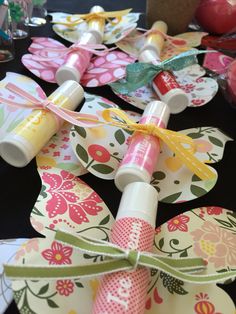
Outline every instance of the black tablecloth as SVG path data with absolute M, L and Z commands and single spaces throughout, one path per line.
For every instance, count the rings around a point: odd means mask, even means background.
M 10 166 L 0 158 L 0 177 L 1 181 L 0 204 L 1 211 L 0 226 L 0 239 L 24 237 L 29 238 L 39 236 L 30 224 L 29 217 L 38 195 L 41 187 L 41 183 L 34 160 L 27 166 L 23 168 L 15 168 Z M 235 165 L 236 157 L 236 142 L 228 142 L 225 151 L 223 159 L 213 167 L 218 171 L 219 179 L 215 187 L 206 195 L 190 202 L 179 204 L 166 204 L 160 203 L 158 207 L 157 222 L 157 226 L 178 214 L 197 207 L 206 206 L 219 206 L 233 210 L 235 210 L 236 203 L 234 199 L 235 188 L 234 181 L 234 177 L 236 177 L 236 169 Z M 188 108 L 180 114 L 176 115 L 171 115 L 168 126 L 169 129 L 178 130 L 201 126 L 213 126 L 219 128 L 230 137 L 235 138 L 236 134 L 236 112 L 223 97 L 220 90 L 215 97 L 208 105 L 198 108 Z M 48 20 L 47 25 L 36 28 L 30 27 L 30 36 L 31 37 L 21 40 L 15 41 L 16 55 L 15 59 L 10 62 L 0 64 L 0 79 L 4 78 L 7 71 L 17 72 L 30 77 L 37 81 L 48 95 L 57 88 L 57 84 L 50 84 L 36 78 L 22 65 L 20 60 L 22 55 L 26 53 L 31 41 L 30 38 L 34 36 L 46 36 L 54 38 L 69 46 L 69 43 L 64 41 L 53 32 L 51 25 Z M 89 0 L 84 1 L 72 0 L 48 0 L 47 7 L 49 11 L 60 11 L 73 13 L 86 12 L 95 4 L 102 5 L 106 11 L 123 9 L 132 7 L 134 12 L 145 12 L 145 1 L 127 0 L 114 1 L 106 0 L 97 1 Z M 97 178 L 90 174 L 82 175 L 82 179 L 88 184 L 100 195 L 115 216 L 120 200 L 121 194 L 117 189 L 112 181 L 108 181 Z M 103 96 L 115 102 L 124 109 L 131 109 L 131 106 L 121 100 L 111 92 L 110 87 L 106 87 L 89 89 L 89 93 L 95 93 Z M 222 287 L 236 300 L 235 293 L 236 283 L 225 285 Z M 6 313 L 18 313 L 16 306 L 13 302 Z M 145 16 L 143 15 L 139 24 L 141 26 L 145 26 Z M 132 110 L 139 111 L 132 106 Z

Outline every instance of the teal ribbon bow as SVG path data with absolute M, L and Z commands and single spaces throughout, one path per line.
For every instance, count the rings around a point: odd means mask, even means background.
M 139 62 L 130 64 L 126 67 L 126 76 L 125 81 L 123 80 L 113 83 L 109 84 L 116 93 L 123 94 L 128 94 L 149 83 L 154 79 L 156 75 L 163 71 L 177 71 L 182 69 L 186 67 L 198 63 L 196 56 L 200 54 L 208 52 L 203 50 L 199 51 L 195 49 L 196 50 L 189 50 L 173 57 L 165 60 L 156 65 L 149 63 L 143 63 Z
M 200 258 L 184 258 L 176 259 L 146 252 L 141 252 L 133 250 L 127 250 L 108 242 L 75 235 L 67 232 L 57 231 L 56 233 L 55 240 L 68 244 L 83 252 L 92 254 L 101 255 L 107 258 L 103 262 L 83 265 L 79 264 L 50 266 L 38 265 L 4 265 L 5 275 L 12 279 L 28 279 L 32 280 L 41 279 L 54 280 L 60 278 L 68 278 L 75 279 L 79 277 L 88 277 L 108 274 L 113 272 L 133 270 L 137 267 L 145 267 L 157 269 L 171 276 L 183 281 L 196 284 L 200 284 L 224 281 L 236 276 L 236 271 L 227 271 L 223 273 L 210 274 L 199 274 L 195 275 L 192 273 L 201 271 L 206 268 L 204 261 Z

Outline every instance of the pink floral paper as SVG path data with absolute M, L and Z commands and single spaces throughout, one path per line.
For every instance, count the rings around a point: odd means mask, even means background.
M 74 263 L 95 263 L 100 261 L 102 257 L 83 254 L 68 245 L 53 240 L 53 231 L 55 227 L 54 217 L 50 217 L 50 212 L 53 212 L 55 207 L 52 202 L 54 197 L 53 193 L 65 196 L 71 195 L 66 200 L 67 209 L 56 227 L 96 238 L 108 240 L 111 226 L 114 221 L 110 212 L 97 194 L 83 182 L 69 173 L 53 168 L 48 171 L 39 171 L 42 179 L 42 189 L 36 203 L 37 211 L 33 210 L 31 217 L 31 221 L 36 230 L 46 235 L 46 239 L 38 238 L 29 241 L 24 248 L 31 247 L 31 249 L 18 254 L 17 263 L 48 265 L 70 265 Z M 208 262 L 207 273 L 226 271 L 234 267 L 236 263 L 236 251 L 235 230 L 236 220 L 235 215 L 232 211 L 219 207 L 211 206 L 198 208 L 178 215 L 157 228 L 154 243 L 154 252 L 167 256 L 172 256 L 176 258 L 201 256 Z M 57 279 L 57 280 L 13 281 L 14 298 L 21 313 L 29 312 L 39 314 L 43 312 L 48 313 L 65 314 L 78 313 L 87 314 L 92 312 L 92 304 L 96 294 L 99 278 L 79 279 Z M 171 304 L 176 304 L 171 309 L 172 313 L 177 314 L 186 312 L 200 314 L 204 313 L 221 314 L 234 314 L 235 308 L 233 302 L 225 292 L 214 284 L 197 285 L 187 284 L 164 273 L 152 270 L 146 302 L 146 308 L 145 313 L 168 313 Z M 69 208 L 73 198 L 83 199 L 85 203 L 89 195 L 95 195 L 95 203 L 103 208 L 94 212 L 94 216 L 88 215 L 88 219 L 92 218 L 93 220 L 76 223 L 71 219 Z M 64 209 L 64 205 L 58 207 Z
M 95 128 L 72 127 L 70 135 L 71 143 L 73 150 L 79 161 L 87 171 L 102 179 L 109 180 L 114 179 L 117 169 L 127 150 L 129 141 L 132 133 L 118 128 L 105 125 Z M 197 198 L 206 194 L 213 188 L 217 181 L 217 175 L 215 180 L 201 180 L 184 166 L 174 155 L 164 143 L 161 149 L 161 153 L 150 183 L 156 188 L 159 193 L 160 201 L 167 203 L 175 203 L 187 201 Z M 179 131 L 192 137 L 196 146 L 195 156 L 202 161 L 210 164 L 220 161 L 223 157 L 224 148 L 227 141 L 232 140 L 215 127 L 208 126 Z M 85 103 L 81 110 L 83 112 L 96 114 L 102 121 L 101 112 L 104 108 L 115 107 L 116 105 L 104 99 L 100 99 L 96 97 L 87 98 Z M 131 112 L 129 112 L 131 119 L 138 121 L 140 117 Z

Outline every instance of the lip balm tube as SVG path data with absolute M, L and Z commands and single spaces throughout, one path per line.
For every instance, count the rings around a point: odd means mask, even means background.
M 183 111 L 189 104 L 189 100 L 187 95 L 181 88 L 172 73 L 165 71 L 163 71 L 156 76 L 153 81 L 152 85 L 159 98 L 169 106 L 171 113 L 175 114 Z M 161 62 L 160 57 L 161 51 L 163 47 L 164 43 L 164 37 L 160 34 L 151 34 L 148 35 L 145 43 L 139 54 L 139 61 L 142 62 L 157 64 Z M 158 21 L 153 24 L 152 28 L 160 31 L 163 33 L 167 34 L 167 24 L 162 21 Z
M 60 128 L 64 122 L 64 120 L 47 110 L 40 110 L 36 109 L 8 134 L 0 143 L 0 155 L 9 164 L 16 167 L 25 167 L 39 152 L 47 143 L 50 139 Z M 74 81 L 67 81 L 57 88 L 58 89 L 47 98 L 50 100 L 56 105 L 70 110 L 74 110 L 84 98 L 84 92 L 80 84 Z
M 150 184 L 142 182 L 136 182 L 128 184 L 123 193 L 119 207 L 117 217 L 111 232 L 111 242 L 116 244 L 125 249 L 136 250 L 150 252 L 152 251 L 156 218 L 158 199 L 158 193 Z M 92 313 L 95 314 L 120 314 L 124 313 L 129 314 L 142 314 L 145 310 L 145 304 L 147 293 L 148 284 L 150 279 L 150 269 L 143 267 L 138 267 L 132 271 L 122 271 L 104 276 L 101 281 L 96 297 Z
M 60 85 L 67 80 L 74 80 L 79 82 L 85 71 L 88 67 L 93 53 L 87 51 L 83 50 L 84 51 L 72 52 L 68 55 L 64 65 L 60 66 L 56 73 L 55 77 L 58 85 Z M 89 31 L 83 34 L 78 43 L 83 45 L 90 44 L 98 44 L 102 43 L 105 24 L 105 20 L 102 18 L 92 18 L 88 23 Z M 105 10 L 99 6 L 94 6 L 89 12 L 102 12 Z
M 149 183 L 150 181 L 156 165 L 158 161 L 158 157 L 160 152 L 160 145 L 159 140 L 156 136 L 140 133 L 142 132 L 135 132 L 132 136 L 128 149 L 116 173 L 115 178 L 115 184 L 117 188 L 121 191 L 123 191 L 126 185 L 132 182 L 136 182 L 140 181 Z M 153 101 L 147 105 L 141 118 L 139 124 L 149 124 L 151 123 L 163 128 L 167 126 L 170 114 L 169 107 L 164 103 L 160 101 Z

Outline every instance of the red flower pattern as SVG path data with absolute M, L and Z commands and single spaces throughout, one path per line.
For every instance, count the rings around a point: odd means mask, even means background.
M 88 147 L 88 152 L 91 157 L 96 161 L 104 163 L 109 161 L 110 159 L 110 154 L 106 148 L 100 145 L 94 144 L 93 144 Z
M 207 211 L 208 215 L 219 215 L 223 213 L 223 209 L 220 207 L 207 207 Z
M 101 203 L 102 199 L 93 191 L 88 197 L 84 199 L 79 202 L 79 197 L 72 191 L 77 182 L 80 182 L 80 180 L 72 174 L 66 171 L 62 170 L 60 174 L 53 174 L 45 172 L 42 176 L 43 181 L 50 186 L 47 191 L 51 196 L 50 200 L 47 201 L 46 205 L 46 209 L 50 218 L 53 218 L 59 215 L 62 215 L 68 211 L 69 211 L 69 215 L 72 221 L 78 224 L 85 222 L 90 222 L 86 214 L 95 216 L 99 212 L 102 210 L 102 206 L 97 206 L 97 203 Z
M 43 257 L 47 260 L 48 260 L 50 265 L 54 265 L 71 264 L 72 262 L 70 258 L 71 255 L 73 250 L 71 247 L 67 246 L 63 246 L 62 244 L 55 241 L 53 241 L 50 249 L 47 249 L 45 250 L 41 253 Z
M 187 224 L 190 219 L 188 216 L 181 214 L 172 219 L 167 222 L 167 226 L 169 231 L 172 232 L 178 230 L 183 232 L 187 232 L 188 230 L 188 228 Z
M 204 104 L 204 100 L 202 99 L 192 99 L 192 101 L 191 102 L 195 105 L 197 106 L 202 104 L 203 102 Z
M 214 304 L 213 304 L 209 301 L 209 297 L 208 295 L 204 293 L 200 293 L 200 294 L 195 296 L 197 301 L 199 301 L 195 304 L 194 309 L 194 311 L 196 314 L 222 314 L 218 312 L 217 313 L 215 312 L 215 308 Z
M 56 285 L 56 289 L 59 293 L 61 295 L 67 296 L 71 294 L 72 292 L 73 294 L 74 287 L 74 283 L 70 280 L 57 280 Z

